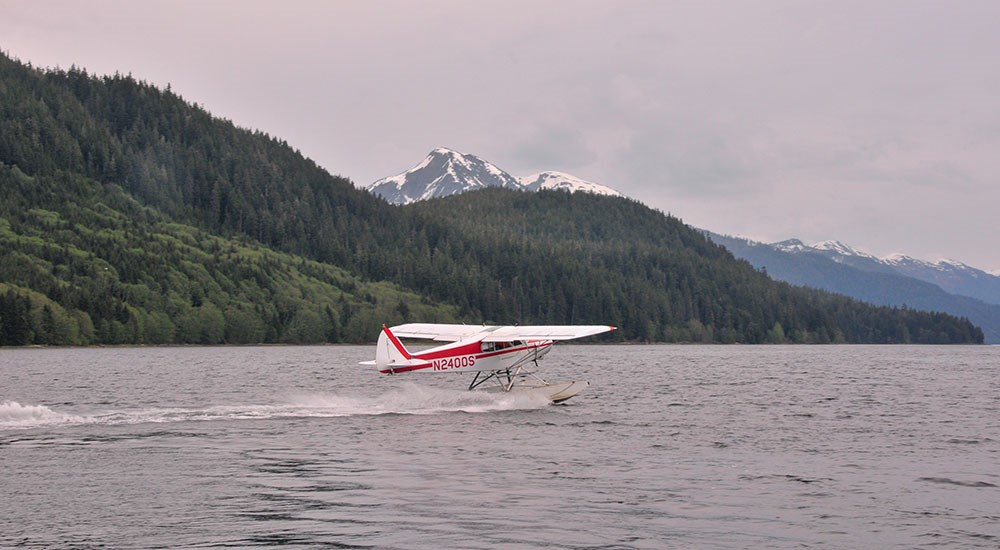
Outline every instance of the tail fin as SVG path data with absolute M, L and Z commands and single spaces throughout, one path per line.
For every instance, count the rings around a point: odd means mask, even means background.
M 415 370 L 431 366 L 431 363 L 413 357 L 389 328 L 383 325 L 377 344 L 375 366 L 379 372 L 390 374 Z

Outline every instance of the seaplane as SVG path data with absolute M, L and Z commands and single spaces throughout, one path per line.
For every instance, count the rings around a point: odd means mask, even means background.
M 467 389 L 498 392 L 523 392 L 544 397 L 555 403 L 560 403 L 580 393 L 589 385 L 588 381 L 548 382 L 535 373 L 539 360 L 549 353 L 555 341 L 576 339 L 612 331 L 617 327 L 598 325 L 502 326 L 415 323 L 389 327 L 384 325 L 378 339 L 374 361 L 365 361 L 360 364 L 375 367 L 379 373 L 390 375 L 409 373 L 475 373 Z M 434 341 L 447 343 L 432 348 L 411 352 L 402 343 L 401 338 Z

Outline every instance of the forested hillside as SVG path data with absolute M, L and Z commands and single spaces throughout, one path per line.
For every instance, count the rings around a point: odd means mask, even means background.
M 379 324 L 406 320 L 517 323 L 603 323 L 621 326 L 614 338 L 645 341 L 786 342 L 977 342 L 983 335 L 968 322 L 946 315 L 872 307 L 834 295 L 777 284 L 674 219 L 627 199 L 552 192 L 533 194 L 490 190 L 401 208 L 392 206 L 331 175 L 281 141 L 216 118 L 172 93 L 121 75 L 95 78 L 80 70 L 40 71 L 0 55 L 0 311 L 0 343 L 333 342 L 375 338 Z
M 417 295 L 387 283 L 363 282 L 338 267 L 267 249 L 243 237 L 226 239 L 170 220 L 111 185 L 104 186 L 75 174 L 29 177 L 17 168 L 0 164 L 0 188 L 5 192 L 0 212 L 0 344 L 175 343 L 360 342 L 369 340 L 382 323 L 426 318 L 454 322 L 456 308 L 429 305 Z
M 596 322 L 592 315 L 618 320 L 626 328 L 626 338 L 650 341 L 687 342 L 941 342 L 982 339 L 982 333 L 967 322 L 958 322 L 949 315 L 891 308 L 872 307 L 839 295 L 775 282 L 681 222 L 627 198 L 545 191 L 533 194 L 491 189 L 406 206 L 430 219 L 446 219 L 474 245 L 480 269 L 497 281 L 493 289 L 485 288 L 464 298 L 485 308 L 494 308 L 513 321 L 530 320 L 546 315 L 569 322 Z

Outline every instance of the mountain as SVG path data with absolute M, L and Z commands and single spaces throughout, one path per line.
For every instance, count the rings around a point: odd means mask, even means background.
M 364 342 L 387 317 L 402 320 L 401 310 L 416 315 L 456 320 L 456 307 L 429 303 L 423 297 L 395 286 L 365 281 L 342 268 L 271 249 L 243 237 L 213 235 L 198 227 L 179 222 L 141 203 L 120 187 L 67 172 L 25 174 L 19 166 L 0 162 L 0 186 L 5 198 L 0 204 L 0 345 L 49 344 L 159 344 Z
M 981 343 L 982 330 L 951 315 L 868 305 L 849 298 L 774 281 L 676 219 L 632 200 L 589 193 L 525 192 L 497 187 L 396 207 L 325 171 L 281 139 L 238 127 L 167 91 L 123 75 L 94 77 L 81 70 L 38 70 L 0 54 L 0 319 L 0 344 L 206 343 L 354 341 L 373 340 L 382 324 L 412 321 L 514 324 L 612 324 L 620 327 L 606 341 L 716 342 Z M 463 168 L 491 170 L 470 162 Z
M 946 259 L 935 262 L 920 260 L 901 254 L 894 254 L 880 258 L 838 241 L 823 241 L 807 246 L 797 238 L 770 244 L 779 250 L 795 254 L 806 253 L 817 254 L 828 258 L 835 262 L 856 267 L 863 270 L 885 273 L 894 273 L 927 282 L 938 286 L 948 293 L 975 298 L 986 303 L 1000 305 L 1000 277 L 953 260 Z
M 551 190 L 561 190 L 571 192 L 586 192 L 600 195 L 624 197 L 621 193 L 609 187 L 596 183 L 587 181 L 565 173 L 553 171 L 547 171 L 527 176 L 519 177 L 518 180 L 524 190 L 528 191 Z
M 867 265 L 880 263 L 878 258 L 839 241 L 833 240 L 821 241 L 808 246 L 797 239 L 792 239 L 775 243 L 775 246 L 789 252 L 796 253 L 810 252 L 821 255 L 839 263 L 844 263 L 852 265 Z
M 902 254 L 893 254 L 880 259 L 883 264 L 891 266 L 896 272 L 935 284 L 950 293 L 972 297 L 991 304 L 1000 304 L 1000 275 L 992 274 L 956 261 L 947 259 L 934 262 L 930 262 L 913 258 Z
M 892 257 L 881 259 L 839 242 L 831 241 L 807 245 L 796 239 L 769 244 L 738 238 L 707 233 L 713 241 L 724 246 L 737 257 L 746 260 L 759 269 L 764 269 L 771 277 L 794 284 L 840 293 L 872 304 L 940 311 L 969 319 L 983 329 L 987 343 L 1000 343 L 1000 305 L 989 303 L 967 296 L 950 293 L 932 282 L 909 275 L 899 269 Z
M 603 185 L 587 181 L 565 173 L 549 171 L 520 178 L 516 178 L 493 164 L 474 155 L 461 153 L 445 148 L 438 148 L 433 151 L 418 165 L 400 174 L 378 180 L 367 187 L 368 191 L 385 199 L 392 204 L 407 204 L 428 199 L 444 197 L 489 187 L 495 187 L 525 191 L 558 190 L 573 192 L 579 191 L 611 196 L 623 196 L 618 192 Z
M 382 242 L 400 238 L 396 230 L 386 230 L 387 205 L 344 179 L 333 177 L 279 139 L 235 127 L 172 93 L 120 75 L 93 77 L 82 71 L 46 71 L 34 69 L 0 54 L 0 247 L 0 345 L 47 344 L 275 343 L 368 342 L 383 323 L 425 318 L 459 322 L 458 308 L 379 278 L 365 276 L 351 261 Z
M 384 198 L 392 204 L 409 204 L 416 201 L 443 197 L 468 191 L 490 187 L 497 187 L 521 190 L 522 186 L 517 179 L 488 162 L 473 155 L 462 154 L 446 148 L 439 148 L 432 151 L 423 161 L 413 168 L 398 175 L 379 180 L 368 187 L 368 191 Z

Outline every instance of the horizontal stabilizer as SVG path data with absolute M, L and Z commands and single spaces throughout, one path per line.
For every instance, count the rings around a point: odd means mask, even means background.
M 402 361 L 391 361 L 385 364 L 380 364 L 376 365 L 380 373 L 387 374 L 391 374 L 402 373 L 432 367 L 432 363 L 427 361 L 417 360 L 404 360 Z

